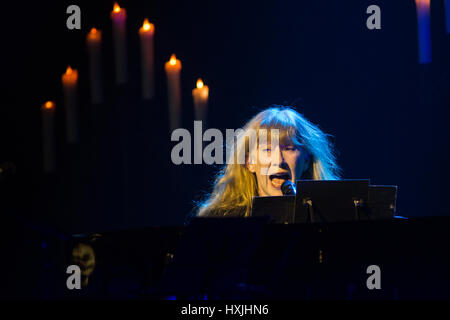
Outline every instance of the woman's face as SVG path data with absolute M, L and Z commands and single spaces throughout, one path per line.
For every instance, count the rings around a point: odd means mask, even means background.
M 308 152 L 302 147 L 296 146 L 292 144 L 286 145 L 276 145 L 272 147 L 271 142 L 263 144 L 259 144 L 258 150 L 254 150 L 254 154 L 255 164 L 248 163 L 247 166 L 250 171 L 255 174 L 257 180 L 259 196 L 279 196 L 283 195 L 281 189 L 282 184 L 287 180 L 294 182 L 299 179 L 304 171 L 308 168 L 310 156 Z

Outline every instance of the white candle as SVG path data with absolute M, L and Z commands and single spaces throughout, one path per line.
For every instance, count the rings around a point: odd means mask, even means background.
M 450 0 L 445 0 L 445 7 L 446 25 L 446 30 L 447 34 L 450 34 Z
M 114 53 L 115 62 L 116 80 L 116 84 L 121 85 L 126 83 L 127 79 L 127 69 L 126 34 L 126 10 L 120 7 L 117 2 L 114 5 L 113 11 L 111 13 L 111 17 L 113 24 L 113 31 Z
M 147 19 L 145 19 L 143 25 L 139 30 L 139 33 L 141 45 L 142 83 L 142 95 L 144 99 L 152 99 L 154 96 L 154 31 L 154 25 L 150 23 Z
M 77 90 L 78 74 L 77 70 L 73 69 L 69 66 L 66 71 L 62 76 L 62 80 L 64 96 L 65 107 L 66 127 L 66 138 L 69 143 L 74 143 L 78 142 L 78 121 L 77 94 Z
M 55 160 L 55 144 L 54 117 L 55 105 L 53 101 L 48 101 L 41 106 L 42 123 L 42 129 L 43 137 L 42 135 L 43 159 L 43 165 L 44 173 L 49 173 L 54 172 L 56 167 Z
M 196 84 L 196 88 L 192 89 L 192 94 L 194 103 L 195 115 L 195 120 L 199 120 L 204 122 L 206 121 L 208 104 L 209 90 L 208 86 L 204 85 L 203 81 L 200 79 L 198 79 Z
M 432 58 L 431 55 L 431 42 L 430 19 L 430 0 L 415 0 L 416 4 L 416 9 L 418 21 L 418 45 L 419 63 L 423 64 L 426 63 L 431 63 Z
M 102 82 L 101 71 L 101 39 L 102 35 L 101 31 L 97 30 L 96 28 L 92 28 L 88 34 L 86 39 L 89 58 L 90 87 L 91 99 L 91 104 L 99 104 L 103 102 Z
M 180 75 L 182 67 L 180 60 L 176 59 L 175 53 L 173 54 L 170 59 L 165 65 L 165 69 L 167 78 L 168 98 L 168 103 L 170 119 L 170 127 L 171 131 L 175 129 L 180 127 L 181 107 L 181 88 Z

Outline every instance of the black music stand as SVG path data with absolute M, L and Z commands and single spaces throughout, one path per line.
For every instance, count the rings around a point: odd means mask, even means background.
M 297 180 L 297 195 L 258 197 L 253 197 L 251 217 L 268 217 L 269 222 L 278 224 L 345 221 L 372 220 L 391 219 L 395 216 L 397 186 L 375 185 L 369 185 L 369 179 L 360 179 L 356 180 Z
M 397 186 L 379 185 L 374 186 L 369 186 L 368 204 L 369 210 L 369 219 L 383 219 L 402 218 L 406 217 L 395 217 L 396 202 L 397 190 Z
M 304 223 L 348 221 L 363 220 L 369 219 L 368 201 L 369 195 L 369 179 L 361 180 L 297 180 L 297 190 L 294 219 L 295 223 Z
M 253 199 L 251 217 L 261 217 L 265 216 L 269 218 L 269 222 L 274 223 L 279 223 L 283 224 L 294 223 L 295 195 L 288 195 L 284 196 L 277 196 L 255 197 Z

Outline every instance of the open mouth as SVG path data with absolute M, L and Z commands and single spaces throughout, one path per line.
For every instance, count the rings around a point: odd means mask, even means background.
M 291 178 L 290 172 L 278 172 L 280 173 L 273 174 L 269 176 L 269 178 L 273 187 L 277 189 L 280 189 L 282 185 L 285 181 L 290 180 Z

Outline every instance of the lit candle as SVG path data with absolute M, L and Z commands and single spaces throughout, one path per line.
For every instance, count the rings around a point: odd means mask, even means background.
M 54 117 L 55 105 L 53 101 L 48 101 L 43 104 L 41 108 L 42 122 L 42 129 L 43 137 L 42 135 L 43 159 L 43 168 L 45 173 L 49 173 L 54 172 L 56 166 L 55 163 L 55 138 Z
M 120 7 L 117 2 L 114 5 L 113 11 L 111 13 L 111 18 L 113 22 L 113 31 L 114 53 L 115 60 L 116 82 L 117 85 L 125 84 L 127 80 L 127 69 L 126 34 L 126 10 Z
M 415 0 L 416 4 L 417 15 L 418 21 L 418 37 L 419 59 L 419 63 L 423 64 L 431 62 L 431 44 L 430 21 L 430 0 Z
M 78 74 L 77 70 L 73 69 L 68 65 L 67 71 L 62 75 L 62 80 L 64 96 L 65 107 L 66 127 L 66 138 L 69 143 L 74 143 L 78 142 L 78 129 L 77 90 Z
M 153 39 L 154 37 L 154 25 L 150 23 L 146 18 L 143 24 L 139 31 L 141 46 L 142 80 L 142 94 L 144 99 L 152 99 L 154 96 L 154 43 Z
M 179 128 L 180 124 L 181 102 L 181 88 L 180 75 L 182 67 L 180 60 L 176 59 L 175 53 L 174 55 L 173 53 L 170 59 L 165 65 L 165 69 L 167 77 L 168 97 L 168 101 L 170 120 L 170 126 L 171 130 Z
M 97 30 L 96 28 L 92 28 L 87 36 L 87 46 L 89 57 L 90 86 L 91 100 L 91 104 L 98 104 L 103 102 L 102 84 L 101 69 L 101 43 L 102 35 L 101 31 Z
M 203 81 L 200 79 L 198 79 L 196 84 L 196 88 L 192 89 L 192 94 L 194 103 L 195 115 L 195 120 L 199 120 L 205 122 L 206 120 L 207 110 L 208 104 L 209 90 L 208 86 L 204 85 Z

